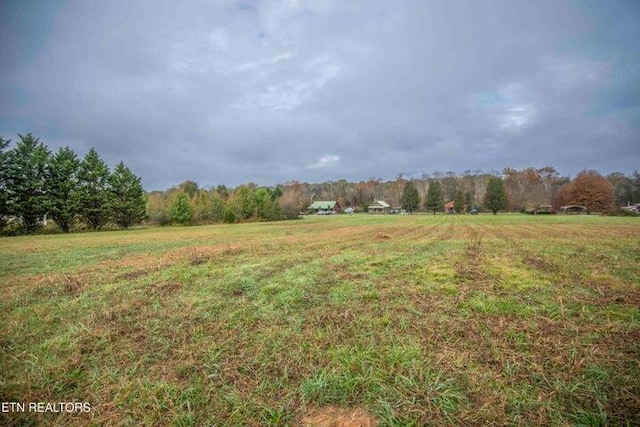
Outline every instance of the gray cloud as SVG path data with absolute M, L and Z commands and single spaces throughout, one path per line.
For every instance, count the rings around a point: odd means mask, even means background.
M 1 82 L 0 135 L 15 138 L 16 133 L 34 132 L 53 149 L 69 144 L 81 155 L 92 146 L 112 165 L 121 159 L 141 176 L 147 189 L 165 188 L 191 178 L 203 185 L 234 185 L 250 181 L 270 185 L 293 179 L 311 181 L 394 177 L 399 171 L 417 175 L 438 170 L 497 169 L 509 165 L 516 167 L 554 165 L 564 174 L 574 174 L 584 168 L 630 172 L 640 165 L 640 55 L 637 51 L 639 7 L 633 2 L 479 2 L 473 1 L 341 2 L 270 1 L 112 2 L 65 1 L 50 5 L 26 2 L 7 2 L 0 12 Z

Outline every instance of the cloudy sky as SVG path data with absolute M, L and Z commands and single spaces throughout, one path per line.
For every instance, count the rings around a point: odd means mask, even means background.
M 81 156 L 92 146 L 112 166 L 122 159 L 141 178 L 146 189 L 164 189 L 191 178 L 203 186 L 252 182 L 265 186 L 292 180 L 315 182 L 342 179 L 394 178 L 400 171 L 411 177 L 436 171 L 499 170 L 504 167 L 555 166 L 562 175 L 572 175 L 586 168 L 629 173 L 640 167 L 640 1 L 417 0 L 395 1 L 382 0 L 163 1 L 63 1 L 7 0 L 0 2 L 0 136 L 16 140 L 19 133 L 33 132 L 53 150 L 68 144 Z

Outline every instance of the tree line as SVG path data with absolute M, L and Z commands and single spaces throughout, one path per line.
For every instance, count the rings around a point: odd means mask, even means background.
M 75 229 L 98 230 L 108 225 L 125 228 L 143 222 L 151 225 L 228 223 L 296 218 L 314 201 L 335 199 L 342 208 L 351 207 L 364 212 L 375 200 L 384 200 L 393 207 L 401 207 L 413 212 L 418 211 L 433 213 L 444 211 L 446 203 L 453 202 L 453 211 L 460 213 L 472 208 L 483 209 L 495 213 L 501 210 L 518 211 L 532 211 L 543 205 L 550 205 L 557 210 L 560 206 L 574 204 L 585 206 L 591 211 L 610 212 L 621 206 L 640 203 L 640 171 L 628 175 L 617 171 L 605 176 L 596 171 L 584 170 L 574 178 L 562 176 L 552 167 L 518 169 L 507 167 L 500 172 L 466 171 L 462 173 L 448 172 L 426 173 L 417 178 L 407 178 L 401 173 L 393 180 L 372 179 L 356 182 L 341 180 L 310 184 L 291 181 L 271 187 L 260 187 L 251 183 L 232 188 L 221 185 L 204 189 L 191 179 L 167 190 L 145 193 L 140 180 L 122 161 L 112 171 L 93 148 L 81 159 L 67 146 L 53 153 L 40 140 L 29 134 L 21 136 L 13 148 L 10 141 L 0 138 L 0 231 L 33 233 L 39 231 L 48 220 L 65 233 Z
M 595 171 L 585 170 L 572 179 L 561 175 L 551 166 L 540 168 L 505 168 L 500 172 L 466 171 L 462 173 L 437 172 L 410 179 L 400 174 L 393 180 L 370 179 L 366 181 L 350 182 L 345 180 L 310 183 L 291 181 L 272 187 L 260 187 L 251 183 L 242 185 L 234 189 L 221 185 L 204 189 L 190 179 L 168 190 L 151 192 L 148 196 L 148 221 L 152 225 L 226 223 L 296 218 L 315 201 L 334 200 L 343 208 L 351 207 L 364 212 L 375 200 L 384 200 L 393 207 L 400 207 L 413 212 L 443 213 L 446 202 L 453 202 L 453 211 L 460 213 L 473 208 L 494 213 L 501 211 L 533 211 L 541 206 L 550 205 L 556 210 L 565 205 L 574 204 L 582 205 L 595 212 L 611 212 L 615 207 L 640 202 L 640 174 L 638 170 L 629 176 L 618 172 L 604 176 Z
M 279 199 L 282 194 L 279 188 L 259 187 L 252 183 L 239 186 L 234 189 L 230 189 L 223 185 L 208 189 L 199 187 L 197 183 L 191 180 L 187 180 L 181 184 L 165 191 L 154 191 L 148 194 L 148 208 L 149 222 L 154 225 L 185 225 L 202 224 L 222 222 L 229 223 L 252 221 L 270 221 L 297 217 L 297 213 L 292 216 L 287 216 L 280 208 Z
M 417 178 L 408 179 L 401 173 L 393 180 L 385 181 L 373 178 L 365 181 L 353 182 L 343 180 L 312 184 L 292 181 L 277 186 L 282 192 L 281 209 L 288 211 L 303 210 L 314 200 L 335 200 L 343 207 L 352 207 L 365 211 L 374 200 L 383 200 L 393 207 L 401 207 L 411 211 L 443 212 L 446 203 L 453 202 L 455 213 L 474 208 L 495 211 L 530 212 L 546 205 L 558 210 L 562 206 L 573 204 L 582 205 L 594 212 L 610 212 L 619 207 L 640 202 L 640 171 L 627 174 L 615 172 L 605 176 L 593 170 L 584 170 L 573 178 L 561 175 L 554 167 L 547 166 L 540 168 L 531 167 L 520 169 L 508 167 L 499 172 L 467 171 L 462 173 L 450 172 L 426 173 Z
M 0 230 L 12 232 L 34 233 L 40 231 L 47 222 L 51 221 L 63 232 L 79 229 L 97 230 L 109 225 L 126 228 L 143 221 L 146 217 L 146 196 L 140 180 L 121 160 L 112 171 L 92 147 L 81 160 L 70 147 L 59 148 L 54 154 L 39 139 L 29 133 L 20 137 L 15 146 L 11 148 L 11 141 L 0 138 Z

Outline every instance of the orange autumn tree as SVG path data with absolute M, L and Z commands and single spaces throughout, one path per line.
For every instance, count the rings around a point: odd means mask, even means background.
M 584 170 L 577 175 L 570 185 L 569 192 L 569 199 L 571 204 L 581 205 L 586 207 L 590 212 L 601 212 L 609 210 L 614 207 L 614 188 L 608 180 L 597 172 L 592 170 Z

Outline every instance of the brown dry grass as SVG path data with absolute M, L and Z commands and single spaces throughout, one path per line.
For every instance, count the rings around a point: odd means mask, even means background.
M 343 408 L 332 406 L 309 408 L 302 417 L 301 422 L 301 427 L 378 427 L 377 420 L 361 408 L 349 409 L 351 408 Z

